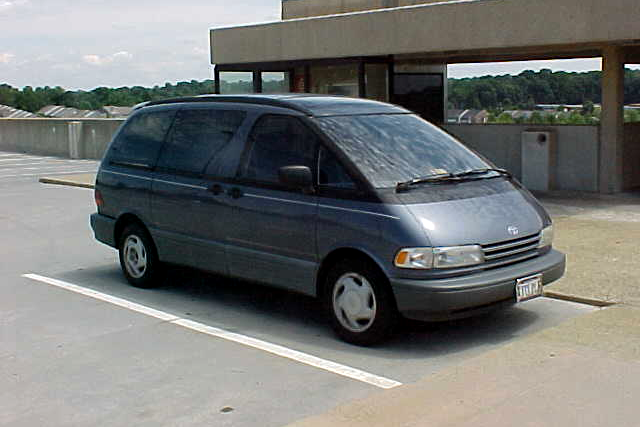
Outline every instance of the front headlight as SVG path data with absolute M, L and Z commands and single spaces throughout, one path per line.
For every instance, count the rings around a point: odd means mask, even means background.
M 400 268 L 411 269 L 453 268 L 471 266 L 481 264 L 485 261 L 483 252 L 481 247 L 477 245 L 467 245 L 469 246 L 425 248 L 409 248 L 400 250 L 395 258 L 395 265 Z
M 484 253 L 481 247 L 477 245 L 473 245 L 471 246 L 448 247 L 442 248 L 434 248 L 434 268 L 449 268 L 471 266 L 484 263 Z
M 395 265 L 400 268 L 411 269 L 429 269 L 433 268 L 433 248 L 408 248 L 399 251 L 395 258 Z
M 554 234 L 553 225 L 549 225 L 549 226 L 545 228 L 542 230 L 539 244 L 538 248 L 541 249 L 552 245 L 554 238 Z

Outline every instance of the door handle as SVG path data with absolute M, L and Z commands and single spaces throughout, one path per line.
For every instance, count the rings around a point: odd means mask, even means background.
M 229 189 L 227 192 L 228 195 L 235 199 L 241 198 L 243 194 L 242 192 L 239 188 L 236 187 Z
M 213 193 L 213 195 L 218 195 L 222 193 L 223 191 L 223 190 L 222 186 L 218 184 L 211 185 L 208 189 L 209 192 Z

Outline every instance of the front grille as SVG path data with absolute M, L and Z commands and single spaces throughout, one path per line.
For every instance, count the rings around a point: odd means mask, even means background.
M 540 233 L 519 238 L 491 244 L 481 245 L 485 258 L 485 262 L 481 264 L 469 267 L 450 269 L 435 269 L 428 272 L 428 276 L 435 279 L 457 277 L 507 266 L 531 259 L 540 255 L 538 248 L 540 237 Z
M 540 233 L 534 235 L 488 245 L 482 245 L 483 250 L 485 257 L 484 269 L 490 269 L 520 262 L 538 255 L 538 247 L 540 239 Z

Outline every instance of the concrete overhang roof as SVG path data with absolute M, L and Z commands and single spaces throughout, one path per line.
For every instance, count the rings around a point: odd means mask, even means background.
M 274 22 L 211 30 L 211 62 L 215 64 L 237 64 L 388 55 L 423 55 L 444 59 L 456 59 L 461 62 L 472 61 L 520 59 L 538 59 L 560 57 L 598 56 L 601 48 L 607 45 L 640 45 L 640 0 L 461 0 L 456 1 Z

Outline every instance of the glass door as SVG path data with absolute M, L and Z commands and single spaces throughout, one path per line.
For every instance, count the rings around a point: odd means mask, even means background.
M 442 74 L 438 73 L 396 73 L 393 78 L 393 86 L 392 103 L 396 104 L 413 111 L 425 119 L 438 124 L 444 123 L 444 79 Z

